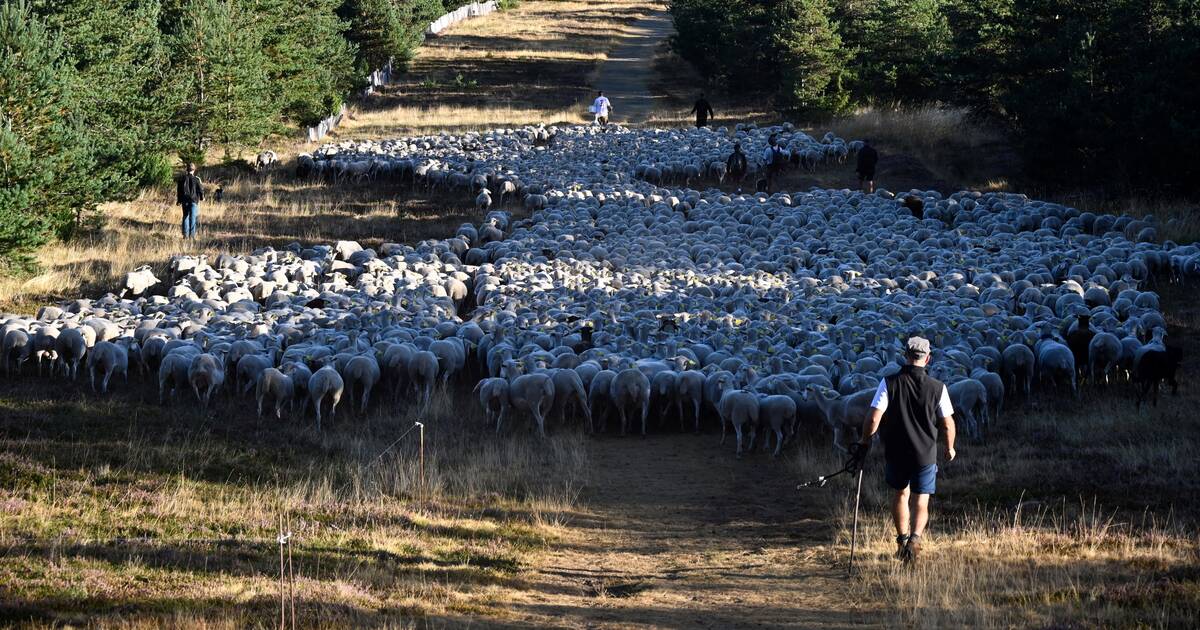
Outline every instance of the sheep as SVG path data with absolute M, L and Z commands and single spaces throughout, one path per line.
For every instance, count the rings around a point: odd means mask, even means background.
M 127 346 L 107 341 L 101 341 L 96 344 L 88 354 L 89 381 L 93 391 L 97 391 L 96 384 L 96 373 L 98 369 L 101 374 L 102 380 L 99 392 L 105 394 L 108 390 L 108 384 L 113 374 L 120 373 L 128 383 L 128 366 L 129 360 Z
M 242 394 L 247 394 L 256 387 L 259 379 L 266 369 L 273 367 L 274 362 L 271 356 L 264 354 L 245 354 L 237 361 L 234 373 L 234 390 Z
M 1036 369 L 1039 381 L 1044 386 L 1048 381 L 1054 386 L 1058 385 L 1060 380 L 1069 385 L 1072 393 L 1077 398 L 1078 394 L 1074 355 L 1067 346 L 1051 339 L 1045 339 L 1038 343 Z
M 208 353 L 203 353 L 195 356 L 188 365 L 187 380 L 200 403 L 202 409 L 207 410 L 212 396 L 223 384 L 225 376 L 225 372 L 222 361 L 212 354 Z
M 1108 332 L 1099 332 L 1094 335 L 1089 343 L 1088 354 L 1088 364 L 1087 368 L 1089 380 L 1093 383 L 1100 383 L 1099 378 L 1103 377 L 1104 384 L 1108 384 L 1114 372 L 1118 366 L 1122 350 L 1120 339 Z
M 999 374 L 980 368 L 971 371 L 970 378 L 979 382 L 984 386 L 987 396 L 987 412 L 988 422 L 999 422 L 1005 396 L 1005 386 L 1002 378 Z
M 510 409 L 529 413 L 533 418 L 537 427 L 539 437 L 545 438 L 545 419 L 549 413 L 554 402 L 555 388 L 550 375 L 543 373 L 515 375 L 515 369 L 505 369 L 508 382 L 509 405 L 501 410 L 501 414 L 497 422 L 497 432 L 499 433 L 504 419 Z M 505 367 L 516 366 L 511 363 Z
M 773 457 L 778 457 L 787 432 L 790 435 L 797 410 L 796 402 L 790 397 L 785 395 L 768 395 L 759 397 L 759 419 L 765 428 L 769 428 L 776 435 L 776 444 L 773 453 Z M 769 447 L 770 434 L 764 434 L 764 450 Z
M 485 212 L 491 208 L 492 202 L 491 192 L 485 188 L 475 197 L 475 206 L 478 211 Z
M 1163 380 L 1169 383 L 1173 386 L 1173 393 L 1177 393 L 1176 373 L 1182 361 L 1182 351 L 1179 347 L 1167 346 L 1162 342 L 1165 331 L 1159 327 L 1155 332 L 1153 340 L 1138 350 L 1134 359 L 1131 377 L 1135 390 L 1135 405 L 1138 409 L 1148 395 L 1152 397 L 1152 403 L 1156 408 L 1158 401 L 1158 391 Z
M 159 404 L 163 404 L 168 391 L 172 397 L 177 393 L 180 388 L 190 388 L 188 373 L 193 358 L 199 354 L 199 349 L 194 347 L 195 353 L 169 353 L 165 355 L 159 365 L 158 372 L 159 394 Z
M 278 156 L 272 149 L 258 153 L 255 162 L 255 167 L 257 171 L 261 172 L 261 171 L 273 169 L 278 162 Z
M 588 403 L 590 414 L 589 431 L 596 432 L 595 421 L 600 420 L 600 431 L 605 430 L 609 412 L 613 406 L 611 395 L 611 385 L 617 374 L 614 370 L 605 369 L 596 373 L 589 384 Z
M 3 335 L 1 355 L 3 360 L 5 376 L 9 376 L 14 367 L 19 375 L 23 364 L 28 360 L 33 350 L 33 343 L 27 330 L 19 329 L 10 329 Z
M 1036 361 L 1032 350 L 1023 343 L 1016 343 L 1006 347 L 1003 352 L 1002 375 L 1006 389 L 1023 392 L 1027 401 L 1029 399 L 1036 367 Z
M 651 389 L 649 380 L 643 372 L 636 368 L 628 368 L 617 372 L 610 385 L 609 397 L 617 411 L 621 422 L 620 434 L 624 436 L 627 432 L 629 418 L 631 414 L 640 415 L 642 427 L 641 434 L 645 436 Z
M 332 423 L 336 417 L 336 409 L 344 390 L 344 381 L 333 365 L 325 365 L 313 373 L 309 379 L 307 388 L 309 397 L 316 416 L 316 429 L 320 433 L 322 420 L 322 407 L 327 399 L 330 404 L 329 418 Z
M 136 298 L 144 295 L 151 289 L 160 283 L 159 279 L 153 274 L 152 268 L 148 265 L 144 265 L 130 272 L 126 273 L 123 288 L 120 294 L 122 298 L 128 296 Z
M 588 394 L 578 373 L 572 369 L 558 368 L 550 371 L 551 377 L 555 392 L 555 398 L 552 409 L 557 409 L 560 417 L 565 423 L 567 406 L 574 406 L 582 412 L 589 428 L 592 424 L 591 412 L 588 402 Z
M 414 353 L 408 367 L 408 379 L 417 389 L 422 410 L 427 410 L 431 403 L 433 389 L 437 380 L 439 369 L 439 358 L 432 352 L 424 350 Z
M 700 415 L 703 398 L 703 387 L 706 379 L 702 372 L 694 370 L 687 370 L 679 373 L 676 382 L 675 400 L 680 421 L 680 427 L 681 431 L 687 430 L 684 425 L 686 417 L 684 406 L 688 406 L 695 433 L 700 433 Z
M 503 415 L 509 404 L 509 384 L 506 379 L 497 377 L 489 377 L 479 381 L 473 390 L 479 397 L 480 403 L 484 410 L 489 425 L 498 424 L 499 419 Z
M 38 367 L 38 375 L 42 376 L 44 362 L 49 362 L 52 371 L 58 356 L 57 351 L 57 338 L 60 332 L 58 328 L 50 326 L 43 326 L 38 328 L 33 332 L 32 353 Z
M 726 435 L 725 428 L 726 424 L 733 427 L 736 435 L 737 448 L 736 455 L 740 458 L 743 451 L 743 426 L 749 426 L 750 434 L 748 441 L 748 448 L 753 448 L 760 414 L 760 404 L 755 394 L 741 389 L 730 389 L 724 391 L 718 404 L 718 409 L 722 424 L 722 439 L 720 443 L 724 444 Z
M 294 400 L 295 390 L 292 377 L 273 367 L 267 367 L 261 374 L 257 380 L 255 390 L 257 405 L 257 414 L 260 419 L 263 413 L 263 403 L 269 397 L 274 401 L 275 418 L 281 419 L 282 408 L 286 403 L 290 410 Z
M 353 396 L 356 385 L 361 391 L 362 395 L 360 409 L 360 413 L 365 414 L 369 401 L 371 392 L 375 385 L 379 381 L 381 372 L 378 363 L 374 357 L 369 355 L 357 355 L 348 361 L 342 373 L 344 380 L 345 392 Z
M 973 378 L 968 378 L 951 384 L 947 387 L 949 396 L 954 409 L 965 423 L 970 434 L 976 440 L 982 439 L 982 427 L 988 423 L 988 400 L 987 389 L 980 381 Z

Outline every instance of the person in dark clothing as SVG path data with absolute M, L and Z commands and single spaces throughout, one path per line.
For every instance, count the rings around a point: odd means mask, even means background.
M 715 114 L 710 104 L 706 99 L 702 92 L 690 113 L 695 114 L 696 118 L 696 128 L 706 127 L 709 117 L 714 117 Z
M 748 171 L 748 159 L 743 151 L 740 143 L 735 143 L 733 151 L 727 159 L 726 165 L 728 177 L 732 180 L 739 183 L 743 181 Z
M 897 534 L 897 556 L 907 563 L 915 560 L 919 553 L 921 537 L 928 520 L 929 497 L 935 492 L 937 468 L 936 448 L 939 424 L 946 436 L 945 453 L 947 461 L 952 461 L 956 454 L 954 447 L 956 433 L 952 406 L 946 385 L 925 373 L 930 356 L 930 344 L 925 338 L 913 337 L 907 341 L 905 353 L 908 364 L 896 374 L 881 380 L 871 405 L 872 412 L 864 421 L 861 440 L 851 450 L 853 467 L 860 469 L 875 433 L 879 431 L 885 450 L 885 481 L 894 491 L 892 514 Z M 910 521 L 910 501 L 914 494 L 915 499 Z
M 909 209 L 913 216 L 919 220 L 923 218 L 923 212 L 924 204 L 922 199 L 914 195 L 909 195 L 904 198 L 902 205 L 906 208 Z
M 203 199 L 203 184 L 199 177 L 195 175 L 196 164 L 188 162 L 187 167 L 187 172 L 180 177 L 177 184 L 177 203 L 182 207 L 182 217 L 181 226 L 183 239 L 194 239 L 198 228 L 199 204 Z
M 1079 379 L 1089 374 L 1088 368 L 1090 349 L 1090 344 L 1096 333 L 1090 326 L 1090 315 L 1081 314 L 1077 317 L 1075 329 L 1065 335 L 1066 344 L 1072 353 L 1075 363 L 1076 374 Z
M 871 144 L 869 139 L 864 141 L 863 147 L 858 152 L 857 157 L 856 172 L 859 177 L 860 188 L 869 194 L 875 192 L 875 182 L 874 182 L 876 166 L 878 161 L 878 152 Z

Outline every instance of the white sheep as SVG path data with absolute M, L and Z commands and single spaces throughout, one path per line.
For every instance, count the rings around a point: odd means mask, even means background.
M 100 393 L 107 393 L 109 381 L 114 374 L 120 373 L 128 383 L 128 346 L 107 341 L 101 341 L 96 344 L 88 354 L 88 362 L 89 378 L 93 391 L 97 391 L 96 384 L 96 374 L 98 370 L 102 377 Z
M 283 406 L 287 404 L 290 408 L 294 400 L 294 386 L 292 377 L 273 367 L 267 367 L 259 376 L 256 383 L 257 416 L 262 418 L 263 404 L 268 397 L 273 400 L 276 419 L 280 419 Z
M 225 372 L 222 361 L 215 355 L 208 353 L 203 353 L 193 357 L 188 368 L 187 380 L 200 403 L 202 409 L 207 410 L 213 394 L 219 390 L 225 379 Z
M 329 418 L 332 422 L 336 417 L 336 408 L 341 398 L 344 388 L 344 382 L 341 376 L 332 365 L 325 365 L 313 373 L 308 382 L 307 390 L 316 416 L 317 430 L 321 432 L 322 414 L 322 407 L 327 399 L 330 404 Z

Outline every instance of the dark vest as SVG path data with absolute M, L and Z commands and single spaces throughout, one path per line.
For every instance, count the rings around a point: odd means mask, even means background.
M 880 426 L 880 435 L 885 447 L 885 456 L 889 461 L 902 465 L 915 465 L 921 467 L 936 463 L 936 446 L 938 430 L 938 403 L 944 387 L 943 383 L 927 375 L 924 368 L 906 364 L 898 374 L 886 378 L 888 404 Z

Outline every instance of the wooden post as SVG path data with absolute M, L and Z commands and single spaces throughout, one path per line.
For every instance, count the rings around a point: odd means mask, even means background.
M 294 571 L 292 559 L 292 540 L 291 542 L 292 533 L 289 513 L 287 516 L 287 535 L 288 539 L 287 546 L 288 550 L 287 557 L 287 561 L 289 577 L 289 604 L 291 620 L 290 630 L 295 630 L 296 624 L 294 601 Z
M 286 591 L 284 582 L 285 578 L 284 553 L 284 544 L 283 517 L 282 512 L 278 514 L 278 522 L 279 538 L 278 536 L 280 559 L 280 571 L 279 578 L 281 611 L 280 609 L 280 630 L 286 630 Z
M 422 498 L 424 498 L 425 485 L 426 483 L 425 476 L 424 453 L 424 424 L 420 422 L 416 422 L 419 430 L 419 472 L 420 486 Z

